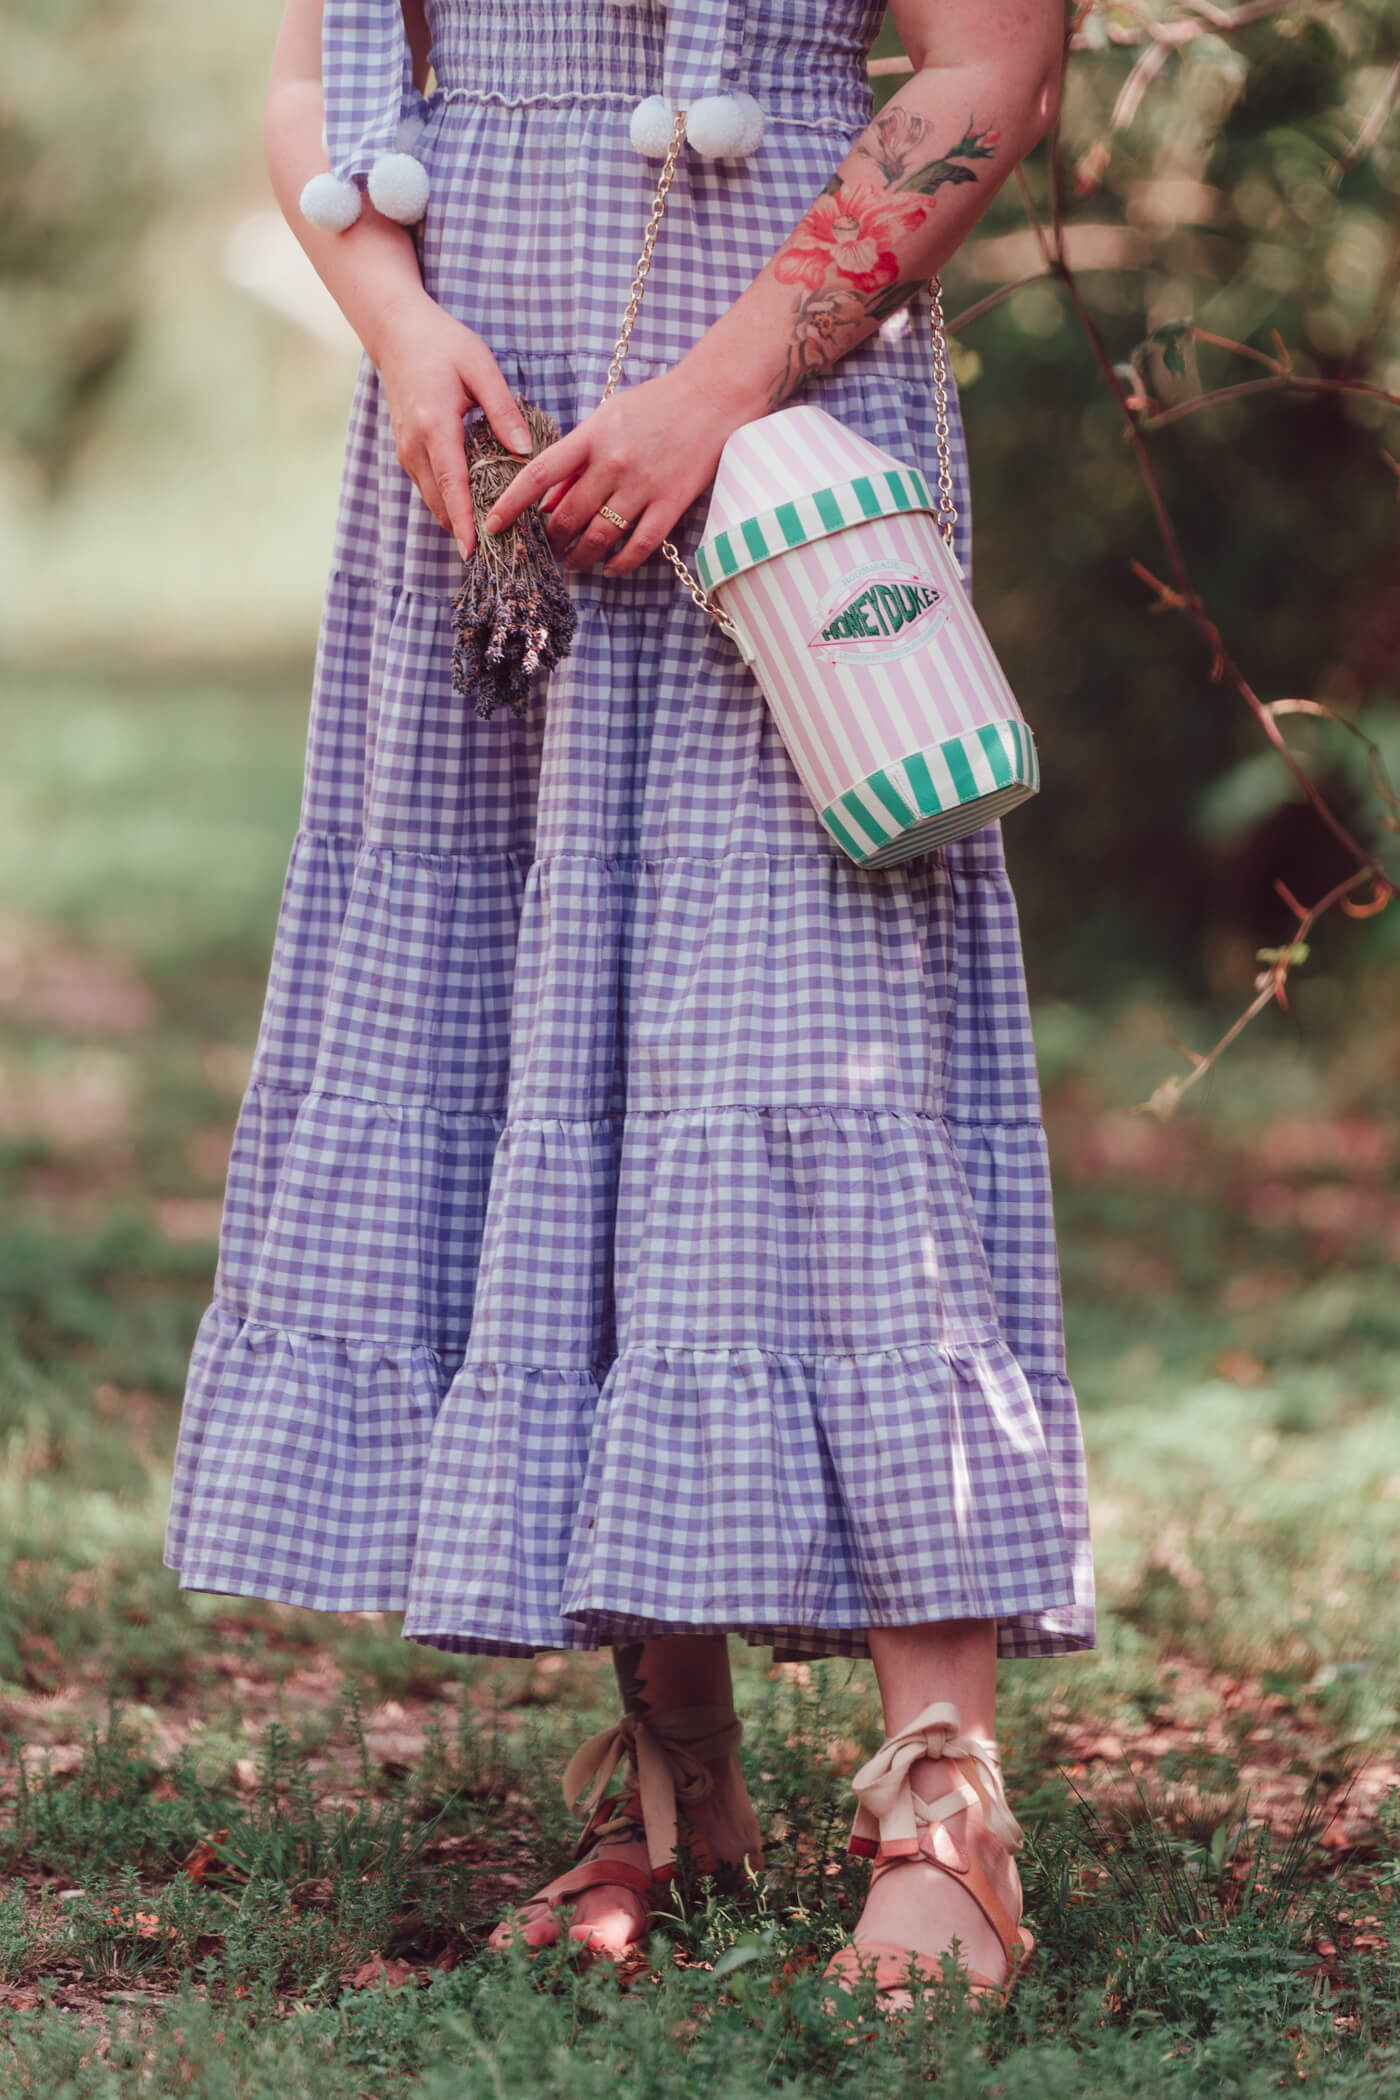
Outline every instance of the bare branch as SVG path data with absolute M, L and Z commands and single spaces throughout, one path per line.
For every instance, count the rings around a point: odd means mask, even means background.
M 1132 123 L 1148 86 L 1164 70 L 1170 54 L 1170 47 L 1164 41 L 1154 41 L 1146 46 L 1134 63 L 1116 98 L 1109 125 L 1110 136 L 1115 135 Z
M 1266 713 L 1275 718 L 1281 715 L 1305 715 L 1332 721 L 1361 743 L 1367 752 L 1368 769 L 1374 791 L 1391 812 L 1384 822 L 1387 829 L 1400 833 L 1400 798 L 1392 787 L 1382 751 L 1377 743 L 1369 737 L 1356 721 L 1325 703 L 1305 698 L 1286 697 L 1266 704 Z
M 1334 165 L 1334 173 L 1339 178 L 1365 158 L 1380 137 L 1400 90 L 1400 61 L 1397 61 L 1388 74 L 1350 149 Z
M 1289 371 L 1257 380 L 1246 381 L 1193 396 L 1150 414 L 1138 417 L 1138 429 L 1150 431 L 1160 430 L 1186 417 L 1222 403 L 1269 392 L 1334 393 L 1362 395 L 1380 399 L 1393 408 L 1400 409 L 1400 394 L 1365 381 L 1302 376 Z
M 1377 879 L 1374 897 L 1364 905 L 1348 905 L 1351 894 L 1367 880 L 1367 870 L 1358 869 L 1310 907 L 1302 907 L 1281 882 L 1276 887 L 1298 922 L 1290 940 L 1276 949 L 1259 951 L 1267 966 L 1255 980 L 1255 997 L 1207 1053 L 1198 1053 L 1178 1045 L 1193 1067 L 1186 1075 L 1172 1075 L 1157 1087 L 1147 1101 L 1137 1105 L 1135 1112 L 1150 1114 L 1165 1122 L 1173 1115 L 1183 1095 L 1203 1077 L 1256 1017 L 1272 1004 L 1287 1005 L 1286 988 L 1289 971 L 1306 959 L 1306 940 L 1316 922 L 1339 904 L 1353 916 L 1371 916 L 1386 908 L 1396 892 L 1385 876 Z
M 1014 293 L 1031 285 L 1045 282 L 1052 272 L 1041 270 L 1008 282 L 945 322 L 946 332 L 951 334 L 959 332 Z

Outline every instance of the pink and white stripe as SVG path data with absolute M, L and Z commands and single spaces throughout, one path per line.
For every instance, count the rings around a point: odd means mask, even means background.
M 964 587 L 961 572 L 930 512 L 909 512 L 863 520 L 773 554 L 716 585 L 714 595 L 738 630 L 797 770 L 820 809 L 877 771 L 965 732 L 1021 714 Z M 737 430 L 724 449 L 706 526 L 707 542 L 726 529 L 740 537 L 744 521 L 855 479 L 908 470 L 819 409 L 803 406 L 778 412 Z M 892 659 L 859 648 L 838 662 L 825 662 L 809 648 L 825 601 L 844 576 L 873 563 L 915 568 L 940 591 L 948 617 L 922 648 Z

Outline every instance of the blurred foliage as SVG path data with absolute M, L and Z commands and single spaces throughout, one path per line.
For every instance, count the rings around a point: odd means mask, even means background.
M 0 234 L 0 424 L 17 450 L 38 465 L 51 487 L 60 483 L 99 421 L 113 382 L 138 341 L 150 300 L 143 255 L 173 196 L 186 203 L 226 179 L 232 138 L 217 118 L 225 93 L 218 47 L 208 47 L 208 66 L 181 64 L 182 8 L 157 0 L 12 0 L 0 16 Z
M 957 361 L 974 475 L 979 603 L 1043 746 L 1047 791 L 1006 826 L 1032 959 L 1053 941 L 1056 987 L 1070 992 L 1149 969 L 1175 972 L 1196 990 L 1247 994 L 1257 943 L 1288 931 L 1276 877 L 1309 902 L 1349 869 L 1234 695 L 1210 684 L 1206 649 L 1187 623 L 1155 613 L 1127 558 L 1170 574 L 1122 422 L 1064 289 L 1049 277 L 1018 292 L 960 333 Z M 1173 48 L 1127 124 L 1113 132 L 1115 104 L 1149 45 L 1140 25 L 1198 23 L 1203 10 L 1158 4 L 1076 9 L 1087 48 L 1069 59 L 1060 154 L 1070 261 L 1080 293 L 1123 380 L 1163 406 L 1261 375 L 1258 365 L 1171 332 L 1182 323 L 1273 353 L 1278 336 L 1306 375 L 1400 388 L 1397 216 L 1400 199 L 1400 110 L 1382 100 L 1400 51 L 1400 12 L 1387 0 L 1291 6 L 1229 34 L 1201 34 Z M 1263 699 L 1303 693 L 1353 711 L 1400 772 L 1400 558 L 1390 454 L 1400 453 L 1400 416 L 1374 398 L 1323 393 L 1235 400 L 1185 418 L 1148 441 L 1189 570 L 1228 647 Z M 1009 185 L 946 274 L 950 316 L 1041 265 L 1020 195 Z M 1354 740 L 1324 722 L 1291 737 L 1343 817 L 1373 849 L 1387 842 Z M 1342 939 L 1358 960 L 1400 950 L 1400 913 Z M 1051 217 L 1050 167 L 1043 151 L 1027 162 L 1027 185 L 1039 215 Z
M 168 0 L 14 0 L 0 23 L 0 429 L 0 557 L 13 632 L 44 653 L 249 657 L 312 643 L 350 361 L 234 287 L 224 270 L 224 238 L 265 197 L 256 112 L 280 0 L 206 12 Z M 1232 693 L 1211 685 L 1204 646 L 1185 621 L 1155 612 L 1129 558 L 1165 574 L 1160 538 L 1114 404 L 1063 287 L 1049 278 L 1018 291 L 961 331 L 955 352 L 975 477 L 979 606 L 1042 744 L 1046 791 L 1006 827 L 1037 985 L 1068 995 L 1168 972 L 1186 989 L 1244 1002 L 1259 945 L 1288 935 L 1276 877 L 1309 902 L 1347 867 Z M 1183 323 L 1272 353 L 1276 331 L 1306 375 L 1400 389 L 1396 295 L 1400 117 L 1382 99 L 1400 57 L 1396 0 L 1292 0 L 1240 29 L 1220 30 L 1185 0 L 1076 0 L 1059 160 L 1075 282 L 1112 361 L 1136 391 L 1166 405 L 1261 374 L 1259 366 L 1182 334 Z M 1151 451 L 1196 589 L 1261 698 L 1306 693 L 1348 711 L 1400 760 L 1400 550 L 1394 525 L 1400 418 L 1376 397 L 1281 393 L 1219 404 L 1151 436 Z M 1010 183 L 946 274 L 951 316 L 1041 265 L 1018 186 Z M 1348 824 L 1378 842 L 1380 812 L 1351 739 L 1324 722 L 1289 732 Z M 1318 930 L 1329 968 L 1397 954 L 1400 910 L 1359 928 Z M 1179 40 L 1116 131 L 1114 111 L 1152 48 L 1152 28 Z M 1043 147 L 1024 171 L 1037 211 L 1048 218 L 1052 172 Z

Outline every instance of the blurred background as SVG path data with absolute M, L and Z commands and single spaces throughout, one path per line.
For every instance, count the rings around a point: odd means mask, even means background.
M 325 1643 L 382 1698 L 412 1696 L 470 1668 L 353 1627 L 177 1594 L 159 1551 L 185 1355 L 209 1287 L 227 1142 L 251 1051 L 297 799 L 310 670 L 356 348 L 275 214 L 261 165 L 259 110 L 279 0 L 11 0 L 0 20 L 0 1215 L 0 1732 L 61 1747 L 109 1689 L 149 1737 L 198 1722 L 212 1773 L 234 1773 L 288 1663 Z M 1251 1687 L 1246 1704 L 1324 1745 L 1375 1744 L 1396 1721 L 1400 1634 L 1393 1603 L 1400 1499 L 1400 910 L 1324 921 L 1289 986 L 1168 1124 L 1134 1113 L 1190 1045 L 1203 1051 L 1251 998 L 1258 951 L 1289 932 L 1277 878 L 1310 903 L 1348 868 L 1186 619 L 1159 611 L 1129 561 L 1167 568 L 1124 426 L 1063 286 L 1042 280 L 963 327 L 955 352 L 974 468 L 978 605 L 1041 740 L 1046 791 L 1006 827 L 1023 910 L 1060 1209 L 1071 1350 L 1094 1468 L 1105 1645 L 1094 1661 L 1029 1671 L 1032 1746 L 1133 1741 L 1161 1711 L 1170 1671 Z M 1180 322 L 1380 392 L 1266 392 L 1186 415 L 1148 440 L 1191 576 L 1257 693 L 1325 699 L 1400 765 L 1400 570 L 1397 265 L 1400 25 L 1393 0 L 1283 5 L 1223 30 L 1206 9 L 1155 1 L 1080 8 L 1059 156 L 1077 287 L 1112 362 L 1161 406 L 1263 374 L 1263 366 L 1169 331 Z M 1021 195 L 1010 184 L 946 276 L 951 316 L 1040 266 Z M 1361 743 L 1318 719 L 1289 735 L 1347 824 L 1400 871 Z M 1025 177 L 1042 213 L 1051 181 L 1043 147 Z

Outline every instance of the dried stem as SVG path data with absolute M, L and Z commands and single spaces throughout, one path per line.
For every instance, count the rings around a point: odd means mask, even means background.
M 1295 917 L 1296 924 L 1289 941 L 1276 949 L 1259 951 L 1266 966 L 1255 980 L 1255 997 L 1207 1053 L 1199 1054 L 1182 1045 L 1192 1067 L 1186 1075 L 1170 1075 L 1135 1112 L 1150 1114 L 1165 1122 L 1174 1113 L 1183 1095 L 1200 1081 L 1255 1018 L 1273 1003 L 1287 1007 L 1286 986 L 1290 968 L 1305 959 L 1307 939 L 1315 923 L 1338 904 L 1345 908 L 1348 897 L 1368 879 L 1368 870 L 1362 867 L 1343 879 L 1311 907 L 1303 907 L 1281 882 L 1274 885 Z M 1371 904 L 1353 909 L 1354 916 L 1367 916 L 1384 908 L 1396 891 L 1384 876 L 1380 877 Z
M 1003 284 L 995 290 L 945 322 L 946 333 L 956 333 L 970 325 L 1016 292 L 1033 284 L 1045 282 L 1051 273 L 1042 269 Z
M 1332 393 L 1370 396 L 1381 400 L 1391 407 L 1400 408 L 1400 394 L 1371 383 L 1354 380 L 1302 376 L 1292 372 L 1281 372 L 1267 378 L 1242 382 L 1199 394 L 1137 419 L 1137 428 L 1153 432 L 1218 404 L 1269 392 Z

